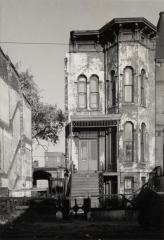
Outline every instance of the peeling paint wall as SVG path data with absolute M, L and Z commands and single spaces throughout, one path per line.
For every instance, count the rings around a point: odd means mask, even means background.
M 124 42 L 119 43 L 119 107 L 119 111 L 122 115 L 120 123 L 119 136 L 119 170 L 121 174 L 121 182 L 120 189 L 123 193 L 123 179 L 130 176 L 134 177 L 134 189 L 137 189 L 140 185 L 142 174 L 148 178 L 148 174 L 155 166 L 155 76 L 154 51 L 153 51 L 139 43 L 133 42 L 128 43 Z M 124 144 L 123 145 L 124 137 L 124 126 L 127 121 L 133 122 L 134 126 L 134 150 L 133 163 L 127 163 L 125 159 Z M 124 100 L 123 88 L 124 86 L 124 69 L 129 66 L 132 67 L 134 71 L 134 103 L 125 103 Z M 141 163 L 141 124 L 145 122 L 146 128 L 146 135 L 147 143 L 146 141 L 145 161 Z M 145 97 L 146 101 L 145 106 L 141 106 L 141 80 L 141 70 L 144 69 L 146 73 L 145 86 Z
M 67 70 L 69 74 L 67 78 L 67 85 L 66 86 L 68 89 L 66 98 L 68 102 L 68 110 L 67 110 L 69 114 L 68 119 L 69 122 L 70 120 L 70 116 L 73 115 L 92 115 L 103 114 L 105 111 L 104 86 L 104 57 L 102 52 L 98 53 L 92 53 L 88 52 L 90 53 L 69 53 L 67 63 Z M 77 86 L 77 82 L 78 78 L 81 74 L 85 75 L 87 79 L 87 109 L 83 111 L 78 111 Z M 89 87 L 90 77 L 94 74 L 98 75 L 99 81 L 99 110 L 94 111 L 90 109 L 89 105 L 90 97 L 89 99 L 89 94 L 90 88 Z
M 156 61 L 156 166 L 161 166 L 163 174 L 164 174 L 164 66 L 163 59 Z
M 93 39 L 95 32 L 91 31 L 72 32 L 71 39 L 71 51 L 67 56 L 65 87 L 65 100 L 66 112 L 68 115 L 68 121 L 70 124 L 72 115 L 76 115 L 79 117 L 83 115 L 92 115 L 93 117 L 97 115 L 108 115 L 113 114 L 114 117 L 118 112 L 121 117 L 118 126 L 118 131 L 117 148 L 118 152 L 117 159 L 117 172 L 110 169 L 106 169 L 108 177 L 115 174 L 118 180 L 117 184 L 119 192 L 124 193 L 125 182 L 125 178 L 133 178 L 134 190 L 138 189 L 142 186 L 143 182 L 148 180 L 149 174 L 155 166 L 155 39 L 154 37 L 156 33 L 151 26 L 147 27 L 144 19 L 142 24 L 138 23 L 138 18 L 134 23 L 126 21 L 122 24 L 117 22 L 125 20 L 114 19 L 101 29 L 99 37 L 101 42 L 97 43 L 97 49 L 101 49 L 101 52 L 97 51 L 79 51 L 77 44 L 83 44 L 87 50 L 86 36 Z M 89 93 L 89 79 L 92 74 L 96 74 L 100 80 L 99 88 L 100 98 L 100 108 L 97 112 L 88 108 L 83 111 L 79 111 L 77 107 L 77 79 L 83 73 L 87 79 L 87 94 Z M 133 123 L 133 158 L 131 162 L 126 161 L 125 146 L 125 138 L 124 129 L 126 121 Z M 133 102 L 125 102 L 124 97 L 124 71 L 127 66 L 133 69 Z M 73 132 L 67 137 L 66 143 L 67 155 L 74 163 L 78 170 L 78 139 Z M 145 123 L 146 129 L 145 155 L 143 161 L 141 154 L 141 125 Z M 141 71 L 145 70 L 144 87 L 144 104 L 141 103 Z M 107 162 L 109 157 L 107 152 L 109 147 L 106 142 L 104 149 L 105 154 L 103 155 Z M 87 107 L 89 105 L 89 95 L 87 95 Z M 115 20 L 116 25 L 112 25 Z M 115 95 L 115 101 L 112 100 Z

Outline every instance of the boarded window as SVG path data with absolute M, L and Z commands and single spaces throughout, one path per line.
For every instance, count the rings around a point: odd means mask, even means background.
M 124 101 L 127 102 L 133 102 L 133 72 L 132 68 L 128 67 L 126 67 L 124 73 Z
M 99 81 L 97 76 L 92 76 L 90 80 L 90 108 L 95 109 L 97 109 L 99 105 Z

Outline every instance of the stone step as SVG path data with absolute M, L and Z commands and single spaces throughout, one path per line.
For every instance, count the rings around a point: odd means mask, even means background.
M 90 188 L 83 187 L 79 188 L 77 187 L 72 189 L 74 190 L 72 191 L 80 191 L 78 190 L 83 191 L 93 191 L 97 190 L 98 191 L 97 189 L 99 188 L 95 187 L 92 188 L 91 186 Z
M 78 188 L 76 189 L 81 188 L 83 188 L 88 189 L 88 188 L 92 189 L 93 188 L 97 188 L 98 186 L 98 184 L 82 184 L 74 183 L 73 185 L 72 183 L 72 188 Z

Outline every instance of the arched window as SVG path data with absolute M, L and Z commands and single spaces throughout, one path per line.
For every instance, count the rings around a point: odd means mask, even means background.
M 146 126 L 143 122 L 141 125 L 141 137 L 140 141 L 141 147 L 141 161 L 144 162 L 145 160 L 145 153 L 146 139 Z
M 126 67 L 124 71 L 124 101 L 127 102 L 133 102 L 134 92 L 133 73 L 133 69 L 130 67 Z
M 78 108 L 83 109 L 85 109 L 87 106 L 87 80 L 85 76 L 81 75 L 78 79 Z
M 141 87 L 140 91 L 141 97 L 141 106 L 145 106 L 145 74 L 146 76 L 145 70 L 142 69 L 141 72 Z
M 132 123 L 131 122 L 127 122 L 125 125 L 124 134 L 124 142 L 125 156 L 125 160 L 129 162 L 132 162 L 133 161 L 133 157 L 134 141 L 134 127 Z
M 99 105 L 99 80 L 97 76 L 93 75 L 92 77 L 91 75 L 90 82 L 90 108 L 93 109 L 98 109 Z
M 111 77 L 112 91 L 112 106 L 115 106 L 116 104 L 116 82 L 115 77 L 115 73 L 112 69 L 111 73 Z

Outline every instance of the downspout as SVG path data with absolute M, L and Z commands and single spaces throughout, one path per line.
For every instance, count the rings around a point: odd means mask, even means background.
M 119 108 L 120 106 L 119 107 L 120 93 L 119 95 L 120 88 L 119 90 L 120 82 L 119 66 L 119 38 L 117 33 L 117 59 L 118 57 L 117 64 L 117 103 L 118 107 L 117 105 L 118 110 L 117 113 L 119 113 Z M 121 120 L 118 120 L 117 125 L 117 136 L 116 134 L 117 138 L 117 171 L 118 175 L 117 180 L 118 181 L 117 184 L 117 193 L 120 193 L 120 187 L 121 175 L 120 171 L 118 173 L 119 168 L 120 170 L 119 166 L 119 121 Z

